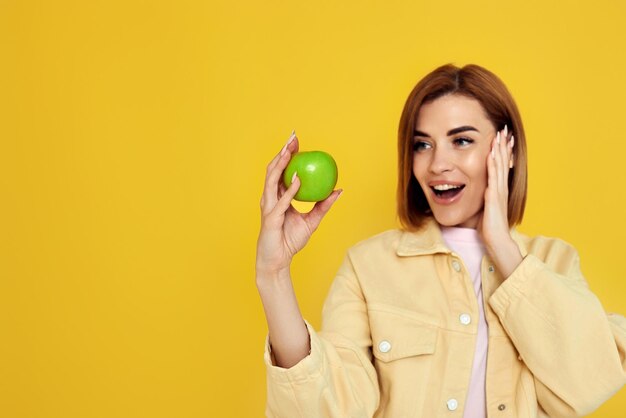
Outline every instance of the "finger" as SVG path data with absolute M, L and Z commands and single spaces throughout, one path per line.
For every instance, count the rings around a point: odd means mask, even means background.
M 264 213 L 270 212 L 274 207 L 278 200 L 278 193 L 280 178 L 280 174 L 284 169 L 288 163 L 291 155 L 287 152 L 279 158 L 272 169 L 268 168 L 266 175 L 263 193 L 263 201 L 265 202 L 264 209 Z
M 505 129 L 504 127 L 505 133 L 505 137 L 508 145 L 508 142 L 513 135 L 513 133 L 508 127 L 508 125 L 505 125 Z
M 495 181 L 493 185 L 495 191 L 498 193 L 500 192 L 501 163 L 501 156 L 499 146 L 500 148 L 500 136 L 501 132 L 499 130 L 496 135 L 495 143 L 494 143 L 492 152 L 492 156 L 494 164 L 495 170 L 494 169 L 495 175 Z
M 504 161 L 508 162 L 506 164 L 510 169 L 512 165 L 511 162 L 511 158 L 513 146 L 512 147 L 513 141 L 513 132 L 508 129 L 508 125 L 506 124 L 505 123 L 504 132 L 504 136 L 506 144 L 507 155 Z
M 507 157 L 509 157 L 512 149 L 511 144 L 511 139 L 513 136 L 512 132 L 506 132 L 507 130 L 507 126 L 505 126 L 505 134 L 503 137 L 503 143 L 505 151 L 507 151 Z M 508 159 L 504 160 L 508 162 Z
M 509 172 L 512 167 L 513 155 L 513 146 L 514 140 L 512 132 L 511 132 L 509 137 L 504 145 L 503 162 L 503 170 L 504 168 L 503 177 L 503 192 L 508 200 L 509 178 Z
M 323 218 L 337 200 L 344 190 L 340 189 L 332 192 L 327 198 L 322 201 L 317 202 L 313 208 L 310 212 L 306 214 L 304 218 L 308 225 L 311 231 L 315 231 L 321 222 Z
M 499 148 L 501 165 L 500 169 L 499 178 L 499 183 L 500 191 L 505 197 L 507 194 L 507 184 L 508 174 L 509 156 L 508 145 L 507 147 L 508 140 L 504 134 L 504 130 L 503 132 Z
M 497 187 L 497 172 L 495 162 L 495 138 L 492 144 L 492 149 L 489 153 L 487 160 L 488 182 L 487 193 L 492 193 Z
M 299 140 L 294 131 L 287 142 L 281 150 L 277 157 L 281 158 L 280 157 L 289 151 L 292 155 L 298 152 L 299 148 Z
M 296 137 L 295 130 L 294 130 L 281 150 L 268 165 L 268 172 L 272 170 L 277 163 L 281 156 L 285 154 L 285 149 L 291 144 Z
M 279 184 L 279 188 L 277 198 L 278 201 L 280 199 L 287 189 L 287 187 L 285 186 L 283 181 L 280 181 Z
M 297 152 L 298 146 L 298 140 L 295 136 L 291 143 L 289 143 L 284 152 L 277 161 L 274 167 L 267 173 L 264 191 L 265 203 L 266 212 L 272 211 L 278 200 L 279 185 L 281 182 L 282 173 L 288 164 L 294 152 Z
M 278 214 L 284 214 L 291 205 L 291 202 L 296 194 L 300 186 L 300 180 L 296 172 L 292 178 L 292 182 L 285 192 L 278 201 L 272 211 Z
M 504 136 L 504 131 L 500 131 L 500 141 L 497 146 L 496 153 L 496 157 L 498 176 L 498 192 L 501 196 L 505 195 L 506 191 L 506 186 L 508 170 L 508 160 L 506 140 Z
M 262 210 L 269 205 L 274 206 L 276 201 L 275 199 L 270 199 L 269 203 L 267 196 L 270 193 L 268 189 L 268 178 L 270 174 L 275 167 L 279 162 L 279 161 L 285 154 L 284 150 L 288 147 L 295 137 L 295 130 L 293 130 L 289 138 L 286 143 L 278 154 L 269 163 L 266 168 L 266 176 L 261 201 L 261 206 Z
M 513 135 L 511 135 L 511 139 L 510 139 L 508 147 L 510 148 L 509 167 L 509 169 L 513 168 L 514 164 L 514 154 L 513 150 L 515 142 L 515 139 Z

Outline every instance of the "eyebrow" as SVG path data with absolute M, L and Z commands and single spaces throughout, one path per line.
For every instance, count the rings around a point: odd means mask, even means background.
M 450 130 L 447 132 L 447 136 L 450 136 L 459 133 L 467 131 L 474 131 L 479 132 L 477 129 L 471 126 L 462 126 Z M 427 134 L 423 132 L 418 130 L 414 130 L 414 136 L 426 137 L 430 138 L 431 137 Z

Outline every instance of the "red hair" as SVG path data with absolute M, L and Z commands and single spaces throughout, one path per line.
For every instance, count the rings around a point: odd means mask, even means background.
M 480 66 L 471 64 L 460 68 L 448 63 L 436 69 L 419 81 L 408 96 L 401 115 L 398 133 L 398 169 L 397 212 L 401 225 L 405 230 L 416 231 L 421 227 L 426 217 L 432 216 L 424 193 L 413 174 L 413 146 L 415 125 L 421 106 L 445 95 L 454 94 L 465 96 L 477 100 L 482 106 L 487 117 L 497 130 L 502 130 L 506 124 L 511 132 L 515 134 L 514 166 L 509 172 L 508 184 L 509 188 L 508 209 L 508 218 L 510 227 L 519 224 L 522 220 L 525 208 L 527 187 L 527 149 L 524 131 L 520 114 L 512 96 L 504 84 L 495 74 Z

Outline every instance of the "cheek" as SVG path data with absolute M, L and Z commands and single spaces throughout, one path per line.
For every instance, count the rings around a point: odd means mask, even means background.
M 424 184 L 427 174 L 427 170 L 423 168 L 428 166 L 422 157 L 421 159 L 414 156 L 412 167 L 412 173 L 415 179 L 424 193 L 424 189 L 428 187 Z
M 423 158 L 419 158 L 419 154 L 414 154 L 412 166 L 412 171 L 416 178 L 419 180 L 420 176 L 422 176 L 424 170 L 422 169 L 424 166 Z
M 488 175 L 487 163 L 488 153 L 481 152 L 477 152 L 470 157 L 467 161 L 467 166 L 468 173 L 476 184 L 484 184 L 486 187 Z

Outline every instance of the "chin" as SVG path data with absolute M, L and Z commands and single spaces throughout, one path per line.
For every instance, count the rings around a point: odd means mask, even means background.
M 447 217 L 435 214 L 434 213 L 434 218 L 437 222 L 439 224 L 442 226 L 455 226 L 461 223 L 463 221 L 460 221 L 456 218 L 451 217 Z
M 432 212 L 435 219 L 441 226 L 452 227 L 459 227 L 476 229 L 478 223 L 477 219 L 473 219 L 475 215 L 469 216 L 461 216 L 450 214 L 445 215 L 440 213 Z M 466 225 L 469 223 L 471 225 Z
M 462 226 L 463 222 L 464 221 L 441 221 L 437 220 L 437 221 L 441 226 L 450 227 L 464 227 L 468 228 L 468 226 Z

